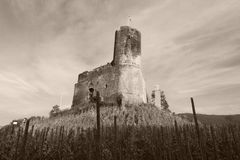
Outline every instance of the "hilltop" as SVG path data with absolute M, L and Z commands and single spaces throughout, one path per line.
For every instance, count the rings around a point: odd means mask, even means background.
M 232 115 L 213 115 L 201 114 L 197 114 L 198 122 L 199 120 L 202 124 L 211 125 L 219 125 L 236 124 L 240 124 L 240 114 Z M 187 119 L 192 122 L 193 122 L 193 115 L 190 113 L 180 113 L 182 114 L 177 114 L 181 117 L 185 119 Z
M 123 109 L 117 109 L 117 107 L 101 107 L 101 124 L 105 126 L 109 126 L 113 125 L 114 121 L 114 116 L 117 115 L 117 125 L 134 125 L 145 126 L 149 125 L 154 126 L 169 126 L 173 125 L 175 120 L 176 120 L 179 125 L 190 124 L 188 120 L 179 116 L 173 114 L 169 111 L 160 110 L 154 106 L 148 104 L 144 104 L 139 106 L 128 106 Z M 96 113 L 94 109 L 80 114 L 67 114 L 51 118 L 39 119 L 32 120 L 31 124 L 40 129 L 46 127 L 55 128 L 58 126 L 64 126 L 68 129 L 73 128 L 77 128 L 79 127 L 84 129 L 94 127 L 96 124 Z

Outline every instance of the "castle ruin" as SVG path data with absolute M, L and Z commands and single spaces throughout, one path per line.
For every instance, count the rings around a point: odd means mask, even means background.
M 146 103 L 147 96 L 146 93 L 145 83 L 141 69 L 141 33 L 137 30 L 128 26 L 123 26 L 115 32 L 115 38 L 113 59 L 112 62 L 105 65 L 97 68 L 91 71 L 86 71 L 80 74 L 79 74 L 77 83 L 75 84 L 73 100 L 72 104 L 72 108 L 81 108 L 82 106 L 90 101 L 92 96 L 98 91 L 100 94 L 105 104 L 113 105 L 134 104 Z

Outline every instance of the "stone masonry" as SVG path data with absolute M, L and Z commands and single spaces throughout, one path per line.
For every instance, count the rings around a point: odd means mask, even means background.
M 92 96 L 98 91 L 99 91 L 104 103 L 111 105 L 137 104 L 146 103 L 146 93 L 145 82 L 142 74 L 141 67 L 141 33 L 137 30 L 128 26 L 123 26 L 115 32 L 114 54 L 112 62 L 105 65 L 97 68 L 91 71 L 86 71 L 80 74 L 79 74 L 77 83 L 75 85 L 73 100 L 72 104 L 72 108 L 81 108 L 85 104 L 90 102 Z

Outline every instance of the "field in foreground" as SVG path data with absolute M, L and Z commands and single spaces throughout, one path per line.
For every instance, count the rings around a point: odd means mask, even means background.
M 0 134 L 0 160 L 21 160 L 25 158 L 27 160 L 59 160 L 77 160 L 81 159 L 86 160 L 95 160 L 99 158 L 109 160 L 158 160 L 193 160 L 204 159 L 212 160 L 216 159 L 231 160 L 240 159 L 240 126 L 224 126 L 218 127 L 202 126 L 200 129 L 200 135 L 199 140 L 195 130 L 195 126 L 189 125 L 178 126 L 176 122 L 175 126 L 170 127 L 142 126 L 116 126 L 102 127 L 100 139 L 97 138 L 96 133 L 96 129 L 93 128 L 84 130 L 79 128 L 73 128 L 67 131 L 64 126 L 55 128 L 55 129 L 46 128 L 39 130 L 34 130 L 30 125 L 28 132 L 19 126 L 16 133 L 9 127 Z
M 240 125 L 230 124 L 219 126 L 214 126 L 201 124 L 198 133 L 195 126 L 187 120 L 171 113 L 167 111 L 162 111 L 152 106 L 148 105 L 139 107 L 131 107 L 119 110 L 115 108 L 101 108 L 101 126 L 100 130 L 96 130 L 96 115 L 93 109 L 79 115 L 67 114 L 51 118 L 43 119 L 32 119 L 26 124 L 19 125 L 14 127 L 10 125 L 5 127 L 0 130 L 0 160 L 80 160 L 94 160 L 98 159 L 107 160 L 196 160 L 234 160 L 240 159 Z

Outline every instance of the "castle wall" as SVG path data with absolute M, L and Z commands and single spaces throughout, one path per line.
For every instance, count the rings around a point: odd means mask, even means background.
M 95 69 L 95 70 L 88 72 L 83 72 L 85 73 L 79 75 L 78 83 L 75 84 L 75 89 L 74 93 L 73 104 L 71 105 L 75 106 L 75 107 L 89 102 L 90 95 L 91 93 L 90 91 L 91 87 L 94 91 L 94 94 L 96 93 L 95 91 L 99 91 L 99 92 L 103 99 L 105 103 L 116 103 L 115 98 L 116 100 L 117 95 L 118 85 L 118 81 L 119 73 L 116 69 L 116 67 L 114 67 L 109 64 L 106 65 Z
M 129 65 L 123 65 L 118 67 L 120 72 L 119 77 L 119 83 L 118 85 L 119 89 L 118 91 L 123 94 L 123 99 L 124 103 L 136 104 L 143 103 L 143 102 L 146 103 L 146 91 L 145 84 L 142 73 L 140 68 L 135 66 Z
M 122 104 L 137 104 L 141 103 L 146 102 L 146 93 L 145 84 L 141 69 L 141 36 L 140 32 L 135 29 L 131 28 L 127 26 L 124 26 L 115 32 L 115 37 L 113 61 L 109 64 L 97 68 L 92 71 L 79 74 L 78 81 L 75 86 L 73 101 L 72 107 L 81 107 L 82 104 L 89 102 L 93 92 L 95 91 L 99 91 L 100 95 L 103 99 L 104 103 L 111 104 L 118 104 L 120 98 Z
M 118 91 L 123 94 L 123 96 L 125 103 L 136 104 L 146 102 L 146 93 L 145 82 L 142 74 L 141 67 L 141 33 L 137 30 L 133 28 L 131 28 L 127 26 L 122 26 L 119 31 L 116 32 L 115 44 L 114 51 L 115 49 L 114 60 L 114 64 L 119 66 L 119 70 L 120 74 L 119 79 L 119 89 Z
M 119 31 L 116 31 L 115 36 L 114 56 L 114 64 L 118 65 L 121 64 L 123 65 L 128 64 L 138 66 L 140 67 L 141 65 L 141 33 L 135 29 L 131 28 L 127 26 L 122 26 Z

